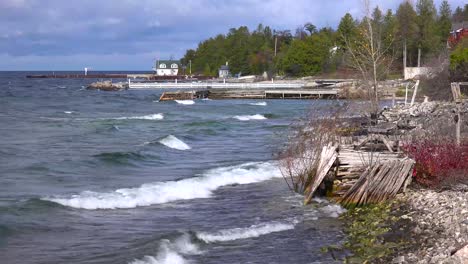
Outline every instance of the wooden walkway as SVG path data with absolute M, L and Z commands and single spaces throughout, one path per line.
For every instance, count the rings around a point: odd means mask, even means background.
M 168 83 L 146 82 L 132 82 L 128 79 L 128 85 L 130 89 L 227 89 L 225 88 L 234 89 L 274 89 L 297 88 L 301 88 L 305 87 L 305 83 L 221 83 L 200 82 L 194 83 L 188 83 L 174 82 Z
M 337 96 L 338 94 L 338 90 L 334 89 L 292 89 L 288 90 L 267 90 L 263 93 L 265 93 L 265 98 L 280 98 L 284 99 L 289 98 L 295 99 L 310 98 L 320 98 L 324 97 Z

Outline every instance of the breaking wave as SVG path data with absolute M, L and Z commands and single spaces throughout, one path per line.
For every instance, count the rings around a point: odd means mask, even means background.
M 257 106 L 267 106 L 267 102 L 258 102 L 254 103 L 250 103 L 250 105 Z
M 164 115 L 160 113 L 156 114 L 153 114 L 141 116 L 126 117 L 122 117 L 114 118 L 112 119 L 119 120 L 160 120 L 164 119 Z
M 267 119 L 264 115 L 256 114 L 254 115 L 242 115 L 234 116 L 234 118 L 239 120 L 241 121 L 258 120 L 263 120 Z
M 346 209 L 337 204 L 330 204 L 320 208 L 320 211 L 329 217 L 336 218 L 347 211 Z
M 200 253 L 198 246 L 192 242 L 188 234 L 185 234 L 173 241 L 166 239 L 162 240 L 160 247 L 156 256 L 146 256 L 139 260 L 135 260 L 129 263 L 131 264 L 184 264 L 188 262 L 182 255 L 192 255 Z
M 244 228 L 238 228 L 221 230 L 217 232 L 213 233 L 207 233 L 201 232 L 196 234 L 197 238 L 207 243 L 220 242 L 231 241 L 241 239 L 253 238 L 257 237 L 271 233 L 283 231 L 293 229 L 298 222 L 296 221 L 290 221 L 288 222 L 271 222 L 263 223 Z
M 85 191 L 79 194 L 63 197 L 46 197 L 41 199 L 54 202 L 66 206 L 91 210 L 100 209 L 134 208 L 141 206 L 147 206 L 155 204 L 161 204 L 181 200 L 186 200 L 211 197 L 214 191 L 220 187 L 235 184 L 247 184 L 265 181 L 274 178 L 281 178 L 282 175 L 276 163 L 270 162 L 255 162 L 232 166 L 213 169 L 208 171 L 201 176 L 175 181 L 161 182 L 145 184 L 135 188 L 124 188 L 109 192 L 100 193 L 100 192 Z
M 187 150 L 191 149 L 191 147 L 181 140 L 176 137 L 172 135 L 170 135 L 160 140 L 159 142 L 167 147 L 174 149 L 181 150 Z
M 192 100 L 175 100 L 175 102 L 179 103 L 177 104 L 188 105 L 192 105 L 196 103 Z

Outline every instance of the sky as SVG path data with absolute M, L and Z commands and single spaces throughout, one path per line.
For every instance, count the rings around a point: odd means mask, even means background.
M 227 33 L 230 28 L 246 25 L 251 29 L 255 29 L 259 23 L 277 30 L 294 29 L 308 21 L 320 28 L 325 26 L 336 28 L 342 16 L 348 11 L 355 17 L 362 17 L 364 11 L 363 0 L 169 0 L 0 0 L 0 71 L 11 70 L 81 70 L 86 67 L 96 70 L 151 70 L 155 59 L 181 58 L 187 49 L 195 49 L 199 42 L 221 33 Z M 396 9 L 402 0 L 372 0 L 372 6 L 378 5 L 382 10 Z M 449 0 L 452 10 L 457 6 L 463 6 L 466 0 Z M 437 8 L 443 0 L 434 0 Z

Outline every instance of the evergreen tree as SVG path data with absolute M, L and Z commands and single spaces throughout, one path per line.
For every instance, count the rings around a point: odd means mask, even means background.
M 289 75 L 296 76 L 305 76 L 317 74 L 322 71 L 330 56 L 330 50 L 333 46 L 332 34 L 327 30 L 323 30 L 311 36 L 307 36 L 304 40 L 298 39 L 293 40 L 290 47 L 280 62 L 280 69 Z
M 459 22 L 463 22 L 464 18 L 464 10 L 462 8 L 458 6 L 455 10 L 453 15 L 452 17 L 452 21 L 457 23 Z
M 397 22 L 396 17 L 393 13 L 391 9 L 388 9 L 385 16 L 384 16 L 382 28 L 382 39 L 384 46 L 389 47 L 389 53 L 394 53 L 396 49 L 396 37 L 398 28 L 397 27 Z
M 418 28 L 418 47 L 421 51 L 421 55 L 426 57 L 432 53 L 438 50 L 439 47 L 433 43 L 439 43 L 440 39 L 437 34 L 436 19 L 437 12 L 433 2 L 433 0 L 418 0 L 416 7 L 416 9 L 418 16 L 417 22 Z
M 464 21 L 468 21 L 468 4 L 465 4 L 463 14 Z
M 382 12 L 379 8 L 378 6 L 374 8 L 372 15 L 372 27 L 376 37 L 379 39 L 383 38 L 382 37 L 383 31 L 382 33 L 383 27 L 383 16 Z
M 444 0 L 441 4 L 440 8 L 439 9 L 439 15 L 437 23 L 438 29 L 438 34 L 440 38 L 442 47 L 446 43 L 447 39 L 449 36 L 452 25 L 451 19 L 452 15 L 451 9 L 449 4 L 448 1 Z
M 398 44 L 402 49 L 403 68 L 409 61 L 409 65 L 412 65 L 413 58 L 415 58 L 417 45 L 417 39 L 416 35 L 417 31 L 417 16 L 416 12 L 411 4 L 407 1 L 400 4 L 398 8 L 396 13 L 397 27 L 397 36 L 396 40 Z
M 337 44 L 340 49 L 344 51 L 345 51 L 347 47 L 346 42 L 350 41 L 357 37 L 357 23 L 349 13 L 346 13 L 344 17 L 340 20 L 337 31 Z

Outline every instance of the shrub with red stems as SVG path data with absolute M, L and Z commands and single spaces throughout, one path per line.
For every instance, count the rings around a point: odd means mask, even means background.
M 428 187 L 438 187 L 443 184 L 461 180 L 468 181 L 468 141 L 464 141 L 464 143 L 459 146 L 453 142 L 449 141 L 444 142 L 440 140 L 433 140 L 426 139 L 422 140 L 414 141 L 404 146 L 403 149 L 408 155 L 416 161 L 413 173 L 413 176 L 416 181 L 422 185 Z

